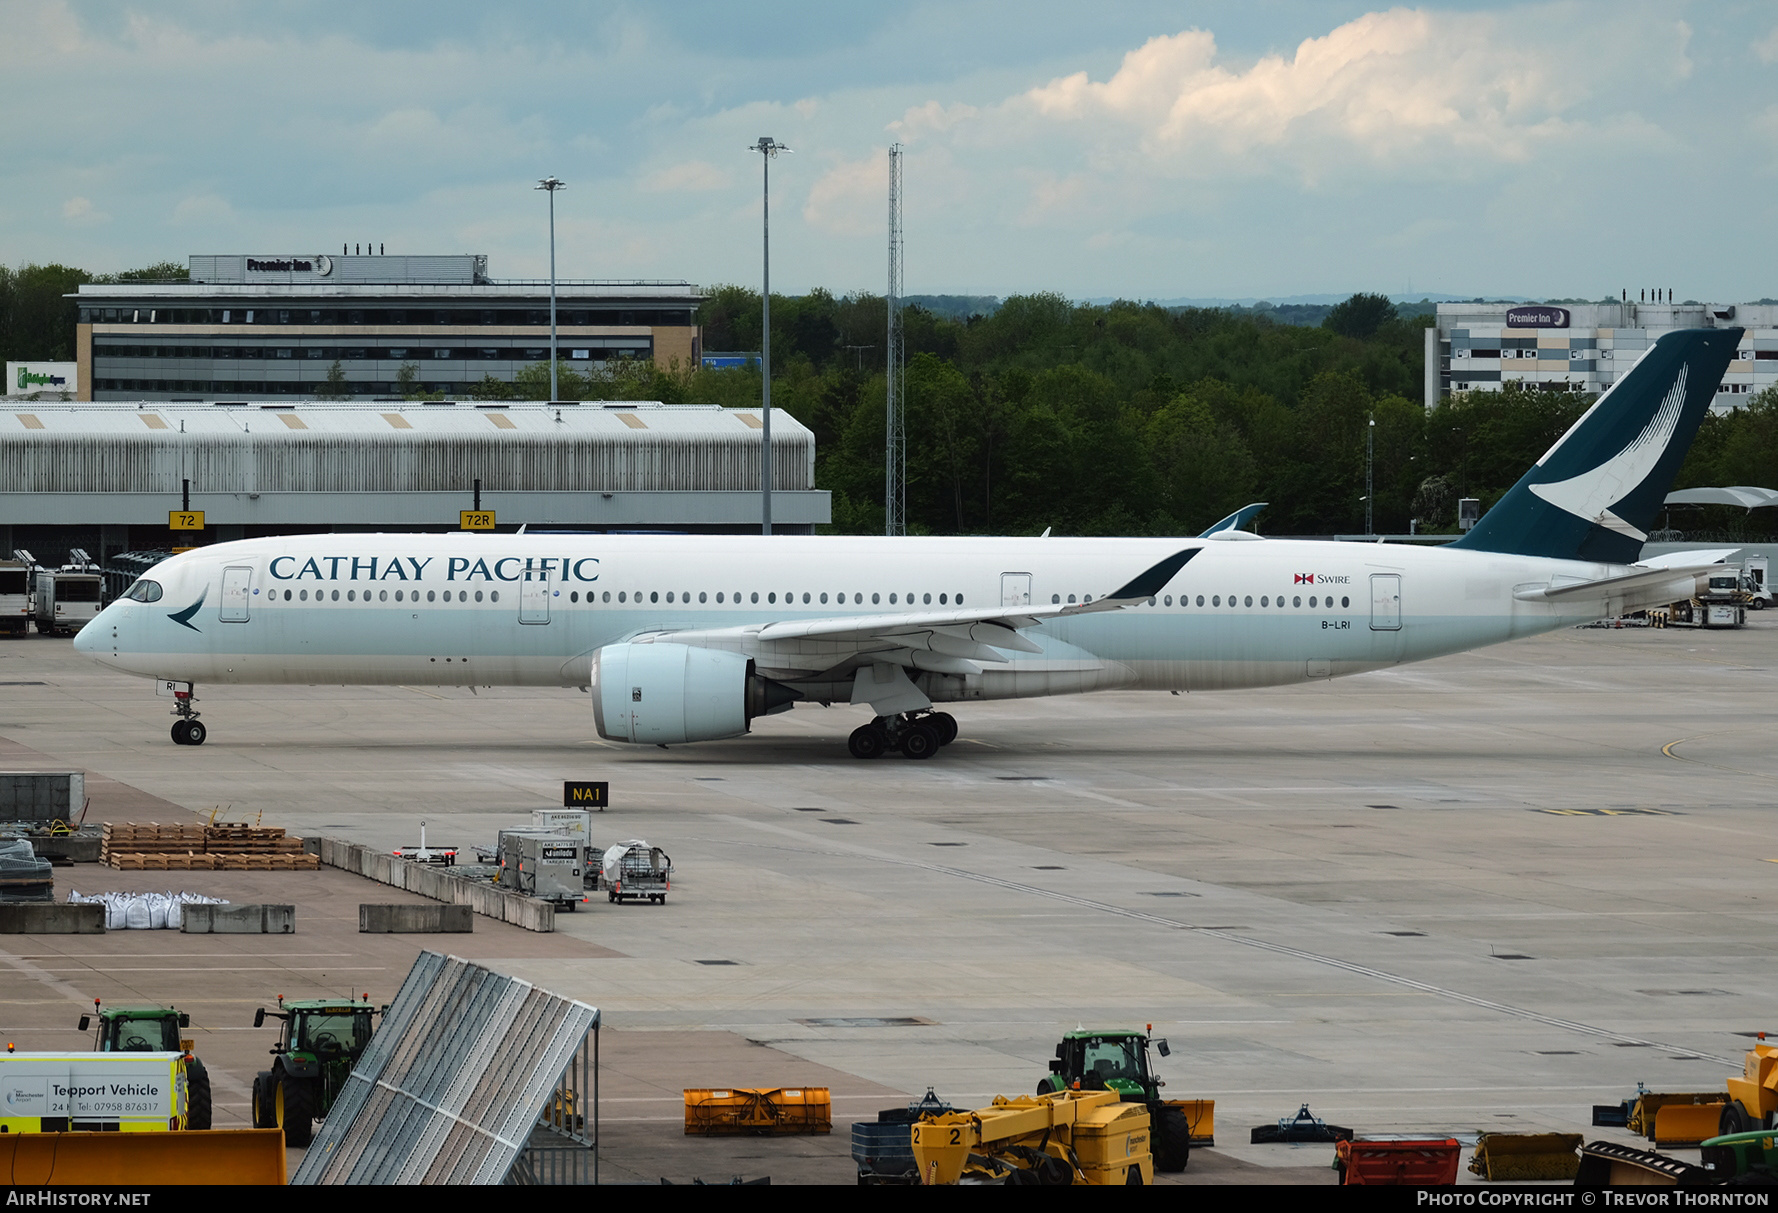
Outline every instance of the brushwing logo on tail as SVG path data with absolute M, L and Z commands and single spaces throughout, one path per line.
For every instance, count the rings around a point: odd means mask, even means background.
M 1640 542 L 1646 540 L 1648 535 L 1613 513 L 1611 508 L 1626 498 L 1648 478 L 1670 445 L 1682 415 L 1689 367 L 1682 366 L 1677 380 L 1646 427 L 1616 456 L 1588 472 L 1558 482 L 1528 485 L 1532 493 L 1571 514 Z

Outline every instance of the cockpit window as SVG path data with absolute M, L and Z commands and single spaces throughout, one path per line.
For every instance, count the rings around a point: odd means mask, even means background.
M 122 597 L 145 603 L 150 603 L 160 600 L 162 593 L 162 588 L 158 582 L 146 579 L 138 579 L 125 593 Z

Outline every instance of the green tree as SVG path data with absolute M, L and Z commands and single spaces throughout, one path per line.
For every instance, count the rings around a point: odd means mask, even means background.
M 329 368 L 325 380 L 315 391 L 315 398 L 319 400 L 338 401 L 348 398 L 347 381 L 341 361 L 336 359 Z
M 1397 309 L 1386 295 L 1357 293 L 1335 306 L 1325 319 L 1322 326 L 1340 335 L 1360 339 L 1371 338 L 1383 325 L 1397 320 Z

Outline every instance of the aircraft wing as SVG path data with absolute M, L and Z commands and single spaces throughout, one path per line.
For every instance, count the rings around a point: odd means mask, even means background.
M 666 642 L 741 652 L 754 659 L 761 672 L 780 678 L 809 677 L 865 661 L 954 674 L 979 674 L 982 664 L 1008 662 L 1005 651 L 1040 653 L 1040 647 L 1018 633 L 1047 619 L 1121 609 L 1153 598 L 1202 548 L 1192 547 L 1175 552 L 1102 597 L 1085 603 L 962 608 L 807 619 L 727 628 L 666 631 L 635 637 L 635 643 Z

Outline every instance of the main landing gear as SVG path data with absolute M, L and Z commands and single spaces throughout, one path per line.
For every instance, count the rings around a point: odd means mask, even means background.
M 943 712 L 930 711 L 923 713 L 909 713 L 893 716 L 880 716 L 854 731 L 849 738 L 848 747 L 854 757 L 866 759 L 879 757 L 887 751 L 898 750 L 909 759 L 930 759 L 942 747 L 951 743 L 959 733 L 955 717 Z
M 207 737 L 207 729 L 198 718 L 199 714 L 193 707 L 195 696 L 191 690 L 175 690 L 175 707 L 172 714 L 178 717 L 171 729 L 171 736 L 174 744 L 197 746 L 203 744 Z

